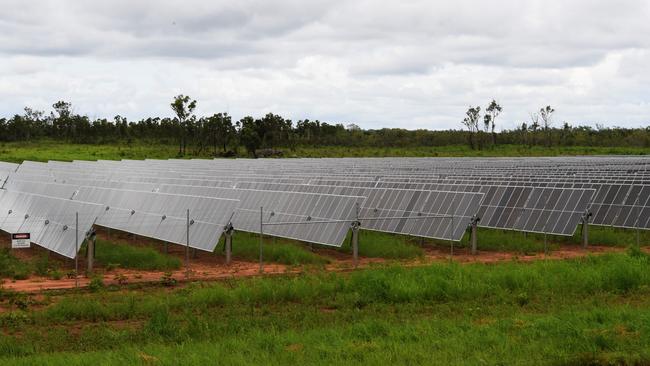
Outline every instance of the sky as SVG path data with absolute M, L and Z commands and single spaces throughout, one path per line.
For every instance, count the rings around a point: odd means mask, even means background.
M 579 0 L 409 1 L 320 0 L 212 1 L 122 0 L 102 1 L 72 0 L 0 0 L 0 117 L 22 114 L 25 106 L 48 112 L 57 100 L 71 101 L 75 112 L 93 118 L 173 116 L 169 105 L 174 95 L 186 93 L 198 101 L 197 116 L 226 111 L 236 119 L 249 115 L 256 117 L 272 112 L 293 120 L 308 119 L 347 124 L 352 122 L 364 128 L 459 129 L 468 106 L 486 106 L 494 98 L 504 107 L 497 121 L 497 129 L 509 129 L 530 120 L 532 113 L 549 104 L 555 109 L 554 124 L 648 127 L 650 121 L 650 0 L 586 1 Z

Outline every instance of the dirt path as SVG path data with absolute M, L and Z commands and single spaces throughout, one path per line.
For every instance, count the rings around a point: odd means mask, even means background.
M 293 274 L 319 270 L 309 266 L 291 266 L 269 263 L 264 265 L 264 271 L 260 272 L 259 263 L 254 262 L 234 261 L 229 265 L 224 264 L 222 258 L 212 255 L 202 255 L 191 260 L 189 276 L 185 269 L 172 272 L 172 278 L 180 282 L 185 281 L 202 281 L 268 275 Z M 471 255 L 468 250 L 458 250 L 454 253 L 453 260 L 460 263 L 494 263 L 517 260 L 526 262 L 545 258 L 555 260 L 567 259 L 585 256 L 589 254 L 598 254 L 624 251 L 623 248 L 596 246 L 590 246 L 587 250 L 573 246 L 563 246 L 548 254 L 518 255 L 514 253 L 504 252 L 480 252 L 476 255 Z M 24 292 L 38 292 L 46 290 L 65 289 L 70 289 L 78 286 L 83 287 L 89 285 L 90 279 L 81 276 L 77 279 L 64 279 L 56 280 L 40 277 L 33 277 L 25 280 L 7 281 L 3 284 L 3 288 Z M 124 278 L 130 283 L 145 283 L 160 282 L 164 275 L 164 271 L 146 271 L 118 269 L 103 274 L 103 280 L 105 284 L 118 284 L 118 277 Z M 409 266 L 417 266 L 437 262 L 448 261 L 450 257 L 450 251 L 434 248 L 425 248 L 425 257 L 420 259 L 398 262 Z M 351 270 L 355 267 L 352 259 L 339 257 L 330 264 L 325 266 L 325 270 L 338 272 Z M 378 258 L 360 258 L 359 264 L 360 268 L 368 267 L 374 264 L 391 263 L 397 262 Z

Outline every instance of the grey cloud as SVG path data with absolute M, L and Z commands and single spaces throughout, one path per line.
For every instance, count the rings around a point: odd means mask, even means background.
M 84 113 L 111 118 L 115 113 L 137 118 L 153 114 L 168 115 L 168 97 L 182 91 L 199 99 L 199 109 L 207 113 L 227 109 L 237 116 L 274 111 L 291 117 L 355 122 L 365 127 L 457 128 L 467 105 L 483 104 L 495 97 L 505 105 L 502 126 L 508 127 L 528 118 L 526 114 L 544 104 L 555 104 L 560 119 L 629 124 L 647 123 L 650 112 L 650 21 L 650 2 L 639 0 L 609 2 L 552 0 L 522 1 L 518 0 L 437 2 L 422 0 L 383 2 L 370 0 L 304 1 L 169 1 L 159 0 L 95 2 L 82 0 L 55 0 L 32 2 L 4 0 L 0 22 L 0 115 L 20 113 L 25 105 L 48 109 L 55 99 L 69 99 Z

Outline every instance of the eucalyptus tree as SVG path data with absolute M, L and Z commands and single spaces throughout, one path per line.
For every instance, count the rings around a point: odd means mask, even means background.
M 187 136 L 190 129 L 190 124 L 192 124 L 196 118 L 196 117 L 193 113 L 196 108 L 197 104 L 196 100 L 194 100 L 187 96 L 181 94 L 174 97 L 173 101 L 170 105 L 176 116 L 179 135 L 179 155 L 184 155 L 186 151 L 187 140 Z
M 486 112 L 484 117 L 485 119 L 486 131 L 488 126 L 491 126 L 492 143 L 496 146 L 497 140 L 497 136 L 495 132 L 495 123 L 496 119 L 502 111 L 502 106 L 493 99 L 490 103 L 486 109 Z
M 466 112 L 466 117 L 463 119 L 462 124 L 467 127 L 469 133 L 468 137 L 471 150 L 475 148 L 474 140 L 473 136 L 479 132 L 479 123 L 480 119 L 481 107 L 479 106 L 474 107 L 470 106 Z
M 550 105 L 540 109 L 539 114 L 543 122 L 543 126 L 546 137 L 546 145 L 550 147 L 551 143 L 551 139 L 550 128 L 552 124 L 552 116 L 555 111 Z

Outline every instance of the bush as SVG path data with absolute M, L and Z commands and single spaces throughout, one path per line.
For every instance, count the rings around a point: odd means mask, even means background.
M 58 280 L 62 279 L 63 275 L 63 274 L 60 270 L 56 269 L 58 270 L 54 270 L 49 273 L 50 278 L 51 278 L 54 280 Z
M 162 285 L 169 287 L 175 286 L 177 282 L 178 281 L 174 278 L 173 277 L 172 272 L 165 272 L 161 278 L 161 281 Z
M 92 292 L 96 292 L 104 288 L 105 286 L 104 282 L 103 281 L 103 277 L 99 276 L 95 276 L 97 277 L 92 278 L 88 286 L 88 287 Z

